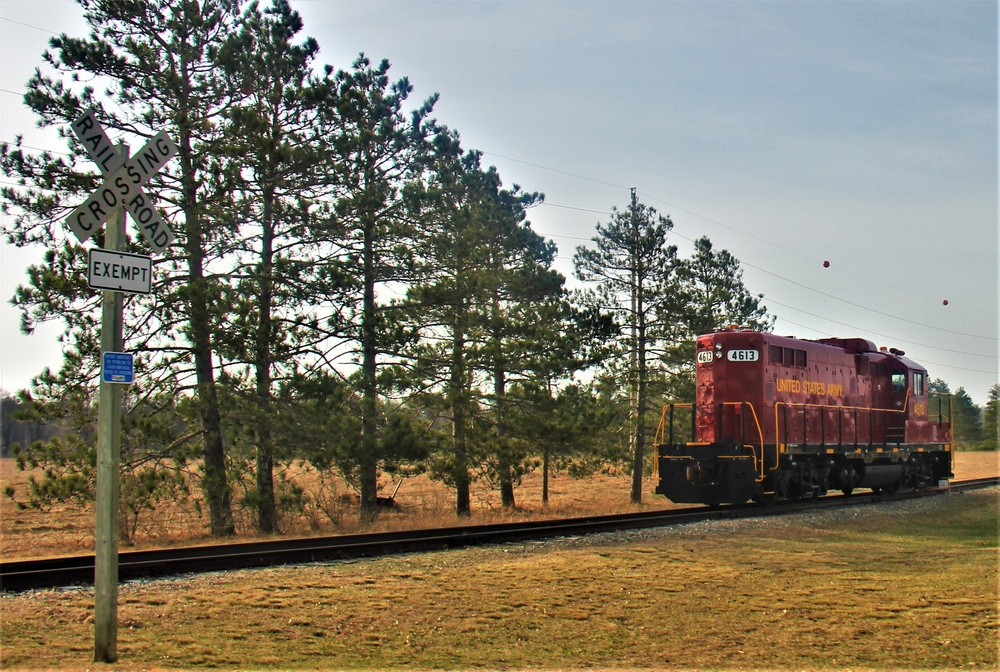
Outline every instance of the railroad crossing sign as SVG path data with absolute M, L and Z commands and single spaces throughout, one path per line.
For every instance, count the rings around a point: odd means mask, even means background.
M 178 148 L 166 132 L 162 131 L 152 138 L 132 157 L 126 161 L 118 153 L 94 114 L 93 110 L 88 110 L 72 123 L 72 128 L 100 169 L 105 179 L 99 188 L 68 217 L 67 224 L 80 241 L 84 242 L 107 220 L 117 207 L 124 206 L 131 214 L 144 237 L 157 253 L 163 253 L 174 239 L 173 234 L 141 187 L 177 153 Z

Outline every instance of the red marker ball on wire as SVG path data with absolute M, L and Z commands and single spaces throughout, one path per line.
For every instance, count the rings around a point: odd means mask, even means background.
M 946 298 L 942 303 L 946 306 L 950 303 L 949 302 Z
M 830 267 L 830 263 L 828 260 L 824 260 L 823 263 L 824 268 L 828 268 Z

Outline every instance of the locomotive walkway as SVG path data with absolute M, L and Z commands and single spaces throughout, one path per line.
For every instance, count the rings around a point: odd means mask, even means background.
M 1000 484 L 1000 477 L 951 482 L 949 490 L 930 489 L 892 494 L 856 493 L 850 496 L 839 495 L 776 505 L 756 504 L 719 507 L 695 507 L 686 509 L 517 523 L 430 529 L 412 531 L 304 538 L 120 553 L 119 558 L 119 578 L 122 582 L 157 577 L 284 565 L 306 564 L 509 542 L 591 534 L 603 532 L 667 526 L 709 520 L 777 516 L 812 510 L 868 504 L 939 495 L 949 491 L 971 490 Z M 81 555 L 57 558 L 0 562 L 0 590 L 9 592 L 93 584 L 95 556 Z

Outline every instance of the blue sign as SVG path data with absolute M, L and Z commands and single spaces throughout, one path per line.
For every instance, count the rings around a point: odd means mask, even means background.
M 130 353 L 112 352 L 102 352 L 102 381 L 106 383 L 128 384 L 132 384 L 134 380 L 134 370 L 133 355 Z

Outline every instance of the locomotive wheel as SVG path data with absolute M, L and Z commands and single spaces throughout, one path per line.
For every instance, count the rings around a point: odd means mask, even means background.
M 846 496 L 850 496 L 852 493 L 854 489 L 852 485 L 851 487 L 847 487 L 842 489 L 841 492 Z

